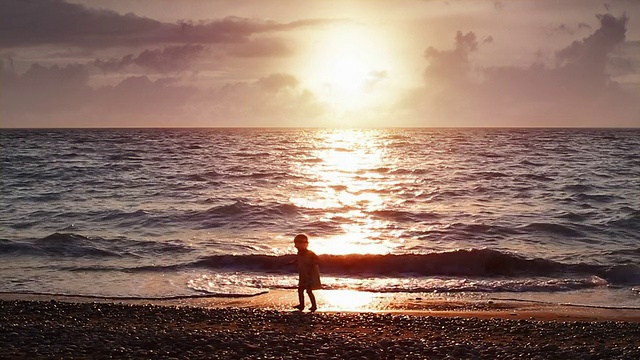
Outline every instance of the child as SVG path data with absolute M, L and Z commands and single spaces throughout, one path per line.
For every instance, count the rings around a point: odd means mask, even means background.
M 299 273 L 298 293 L 299 303 L 300 304 L 294 307 L 300 311 L 304 310 L 304 291 L 306 290 L 311 302 L 310 312 L 315 312 L 317 308 L 316 300 L 312 290 L 320 289 L 321 286 L 318 261 L 319 263 L 319 258 L 315 253 L 308 249 L 308 237 L 302 233 L 294 237 L 294 244 L 298 251 L 297 258 L 297 265 Z

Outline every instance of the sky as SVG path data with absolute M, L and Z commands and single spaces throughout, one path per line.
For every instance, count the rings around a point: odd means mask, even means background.
M 506 127 L 640 127 L 640 1 L 634 0 L 491 0 L 397 0 L 336 0 L 314 1 L 290 0 L 181 0 L 0 0 L 0 127 Z

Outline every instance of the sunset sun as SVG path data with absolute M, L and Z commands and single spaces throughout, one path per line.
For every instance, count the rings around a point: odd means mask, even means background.
M 302 67 L 302 73 L 322 100 L 332 105 L 335 109 L 348 111 L 365 109 L 374 104 L 379 104 L 388 93 L 388 77 L 393 65 L 385 38 L 371 29 L 356 25 L 341 25 L 323 33 L 313 47 Z

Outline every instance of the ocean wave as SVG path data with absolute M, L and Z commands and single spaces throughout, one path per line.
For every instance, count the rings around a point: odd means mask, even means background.
M 558 279 L 548 278 L 504 279 L 477 279 L 444 277 L 374 278 L 335 277 L 325 276 L 323 280 L 323 290 L 353 290 L 369 292 L 386 293 L 465 293 L 476 292 L 489 293 L 552 292 L 559 292 L 592 288 L 607 285 L 606 281 L 596 276 L 577 278 L 562 278 Z M 297 289 L 297 278 L 293 276 L 272 276 L 256 273 L 231 273 L 204 274 L 188 280 L 188 288 L 198 291 L 216 293 L 239 293 L 238 288 L 247 290 L 268 289 Z
M 408 169 L 401 168 L 390 171 L 389 175 L 424 175 L 431 174 L 433 170 L 429 169 L 419 168 Z
M 125 220 L 134 219 L 146 216 L 148 214 L 143 210 L 139 209 L 131 212 L 115 211 L 108 211 L 103 215 L 98 218 L 102 221 Z
M 404 222 L 411 222 L 429 220 L 433 220 L 441 217 L 439 214 L 431 212 L 414 212 L 395 210 L 377 210 L 373 211 L 367 213 L 371 215 L 383 219 Z
M 613 195 L 595 194 L 578 193 L 571 196 L 572 199 L 579 201 L 587 201 L 599 203 L 608 203 L 616 200 L 620 200 L 621 198 Z
M 471 249 L 425 254 L 378 254 L 320 255 L 321 273 L 336 276 L 389 277 L 411 277 L 440 276 L 493 278 L 497 277 L 518 278 L 543 277 L 562 278 L 568 275 L 596 276 L 614 284 L 640 284 L 640 268 L 636 265 L 625 265 L 607 266 L 581 263 L 577 264 L 563 263 L 541 258 L 526 258 L 515 254 L 488 249 Z M 291 262 L 295 260 L 295 255 L 259 255 L 217 255 L 205 257 L 192 262 L 160 266 L 146 266 L 122 269 L 128 271 L 162 271 L 195 268 L 203 268 L 230 271 L 247 271 L 273 273 L 292 273 L 295 269 Z
M 408 282 L 396 281 L 392 279 L 382 282 L 377 281 L 354 283 L 348 279 L 344 282 L 338 281 L 323 285 L 323 288 L 333 290 L 344 289 L 388 293 L 472 293 L 492 293 L 505 292 L 509 293 L 534 292 L 558 292 L 584 289 L 607 285 L 606 281 L 596 276 L 582 278 L 569 278 L 555 279 L 547 278 L 525 279 L 481 279 L 441 278 L 418 279 Z
M 592 185 L 582 184 L 571 184 L 563 187 L 562 190 L 572 192 L 583 192 L 591 190 L 594 188 Z
M 128 152 L 120 154 L 115 154 L 107 156 L 107 160 L 114 161 L 118 161 L 133 160 L 140 161 L 145 159 L 141 157 L 141 156 L 133 152 Z
M 615 255 L 615 256 L 619 255 L 630 256 L 640 256 L 640 247 L 637 248 L 627 249 L 614 250 L 609 252 L 610 255 Z
M 296 177 L 291 175 L 285 172 L 279 172 L 263 171 L 261 172 L 253 172 L 248 174 L 238 175 L 235 176 L 239 177 L 245 177 L 253 179 L 271 179 L 275 180 L 282 179 L 292 178 Z
M 469 175 L 472 177 L 477 177 L 484 180 L 489 180 L 493 179 L 500 178 L 508 177 L 509 175 L 502 172 L 492 171 L 480 171 L 482 172 L 477 172 Z
M 504 235 L 511 235 L 520 234 L 523 232 L 517 229 L 495 225 L 477 224 L 454 223 L 447 226 L 446 229 L 448 231 L 452 231 L 457 233 L 474 234 Z
M 551 177 L 545 175 L 537 174 L 524 174 L 523 177 L 529 179 L 537 181 L 546 182 L 552 181 L 555 180 Z
M 624 284 L 635 285 L 640 284 L 640 266 L 633 264 L 623 264 L 609 267 L 601 272 L 602 276 L 612 283 L 619 284 Z
M 200 182 L 207 182 L 208 180 L 208 179 L 199 174 L 189 174 L 191 175 L 187 175 L 183 178 L 187 181 Z
M 529 232 L 541 232 L 569 237 L 584 237 L 585 235 L 581 232 L 569 226 L 555 223 L 532 223 L 519 228 L 522 230 Z
M 117 238 L 118 239 L 91 238 L 72 233 L 55 233 L 45 237 L 33 240 L 13 241 L 6 239 L 0 239 L 0 255 L 4 254 L 32 256 L 53 256 L 65 258 L 90 258 L 131 257 L 154 256 L 160 254 L 176 254 L 193 251 L 190 247 L 179 242 L 163 242 L 145 241 Z
M 532 166 L 536 166 L 536 167 L 540 166 L 544 166 L 546 164 L 542 163 L 538 163 L 527 160 L 524 160 L 520 162 L 521 165 Z
M 572 221 L 581 222 L 593 217 L 593 216 L 598 215 L 594 212 L 582 213 L 576 213 L 569 211 L 567 211 L 557 216 L 557 218 L 560 218 Z
M 241 215 L 246 216 L 250 218 L 254 217 L 275 216 L 290 215 L 298 213 L 300 209 L 296 205 L 285 203 L 272 203 L 265 205 L 255 205 L 242 200 L 238 200 L 231 204 L 220 205 L 212 207 L 204 211 L 191 212 L 184 215 L 183 218 L 174 220 L 208 221 L 212 218 L 232 218 Z
M 640 230 L 640 211 L 635 211 L 630 214 L 622 217 L 607 221 L 605 225 L 617 228 L 622 228 L 634 230 Z

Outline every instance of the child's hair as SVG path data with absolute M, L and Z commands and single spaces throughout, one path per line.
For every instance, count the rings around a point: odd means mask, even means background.
M 294 239 L 294 243 L 303 243 L 308 244 L 308 236 L 304 234 L 297 234 Z

